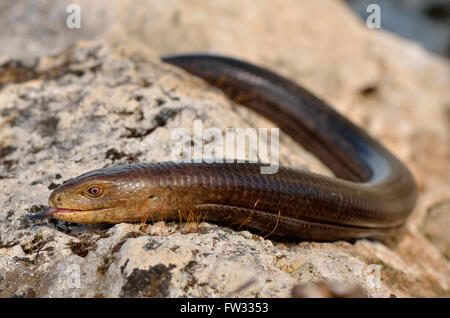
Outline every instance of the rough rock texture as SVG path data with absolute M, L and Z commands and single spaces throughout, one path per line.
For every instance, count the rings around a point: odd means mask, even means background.
M 90 296 L 151 297 L 206 296 L 288 297 L 295 285 L 326 280 L 359 286 L 371 297 L 449 296 L 450 278 L 448 226 L 450 191 L 449 151 L 450 137 L 450 69 L 448 62 L 430 55 L 417 46 L 386 33 L 367 30 L 339 1 L 272 1 L 244 2 L 237 8 L 224 2 L 142 1 L 138 9 L 125 0 L 103 8 L 118 19 L 99 42 L 78 44 L 56 56 L 18 61 L 5 57 L 0 60 L 0 201 L 4 203 L 0 218 L 0 296 Z M 121 162 L 169 160 L 172 145 L 171 130 L 178 127 L 192 127 L 194 119 L 202 119 L 205 127 L 267 127 L 270 123 L 249 111 L 235 105 L 199 80 L 159 62 L 157 54 L 192 50 L 217 52 L 234 55 L 271 68 L 299 82 L 332 104 L 379 139 L 410 166 L 420 186 L 421 196 L 403 237 L 396 245 L 361 240 L 351 243 L 280 242 L 245 231 L 235 231 L 209 224 L 187 224 L 159 223 L 146 226 L 129 224 L 85 226 L 51 220 L 31 225 L 24 216 L 43 208 L 51 189 L 64 181 L 83 172 Z M 282 164 L 329 174 L 321 164 L 282 133 L 280 155 Z

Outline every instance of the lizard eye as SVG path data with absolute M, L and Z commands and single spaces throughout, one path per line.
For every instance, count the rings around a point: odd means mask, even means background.
M 94 186 L 90 187 L 87 191 L 88 195 L 92 197 L 97 197 L 101 195 L 102 193 L 102 189 L 98 186 Z

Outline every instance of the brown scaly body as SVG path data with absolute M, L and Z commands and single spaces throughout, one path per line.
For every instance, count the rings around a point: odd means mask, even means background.
M 75 178 L 58 188 L 52 193 L 49 200 L 50 208 L 38 216 L 52 215 L 63 220 L 81 223 L 98 223 L 139 222 L 144 218 L 148 220 L 178 220 L 183 211 L 201 215 L 202 219 L 228 225 L 242 225 L 264 235 L 269 233 L 290 238 L 317 240 L 351 239 L 364 237 L 381 238 L 393 232 L 404 224 L 416 201 L 417 191 L 415 182 L 407 168 L 386 149 L 360 129 L 323 102 L 296 84 L 273 73 L 247 63 L 223 57 L 202 55 L 163 58 L 165 62 L 178 66 L 222 89 L 230 97 L 251 96 L 242 103 L 273 120 L 280 128 L 315 154 L 335 172 L 337 179 L 282 167 L 274 174 L 260 174 L 261 164 L 247 163 L 164 163 L 123 165 L 94 171 Z

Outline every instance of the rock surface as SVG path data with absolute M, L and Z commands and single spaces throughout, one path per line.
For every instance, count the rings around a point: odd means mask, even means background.
M 311 282 L 329 281 L 360 286 L 370 297 L 450 296 L 450 272 L 447 228 L 438 225 L 447 222 L 450 187 L 449 155 L 450 131 L 450 69 L 448 62 L 427 53 L 417 46 L 386 33 L 366 29 L 339 1 L 270 1 L 244 2 L 238 9 L 223 3 L 198 2 L 190 5 L 183 1 L 142 2 L 139 11 L 127 1 L 119 1 L 113 5 L 103 7 L 108 17 L 119 17 L 98 42 L 82 42 L 56 56 L 22 60 L 4 57 L 0 63 L 0 199 L 4 204 L 0 219 L 0 296 L 51 297 L 69 296 L 168 297 L 190 296 L 289 297 L 294 286 Z M 387 246 L 380 242 L 361 240 L 351 243 L 282 242 L 244 231 L 235 231 L 210 224 L 187 224 L 159 223 L 147 225 L 129 224 L 85 226 L 50 220 L 37 224 L 30 224 L 24 216 L 45 206 L 50 191 L 63 181 L 87 171 L 121 162 L 170 160 L 171 132 L 176 127 L 192 128 L 194 119 L 201 119 L 206 127 L 265 127 L 271 124 L 256 114 L 237 106 L 199 80 L 159 62 L 158 54 L 194 50 L 230 54 L 268 67 L 303 84 L 377 137 L 411 167 L 420 185 L 421 194 L 417 207 L 408 222 L 405 234 L 397 245 Z M 285 136 L 280 135 L 280 164 L 329 173 L 320 163 Z

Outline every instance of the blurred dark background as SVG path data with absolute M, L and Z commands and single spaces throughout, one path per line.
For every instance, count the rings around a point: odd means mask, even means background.
M 444 56 L 450 57 L 450 0 L 346 0 L 352 9 L 365 21 L 369 14 L 366 11 L 367 6 L 372 3 L 378 4 L 381 9 L 381 18 L 382 28 L 393 32 L 403 37 L 413 40 L 422 44 L 426 49 Z

